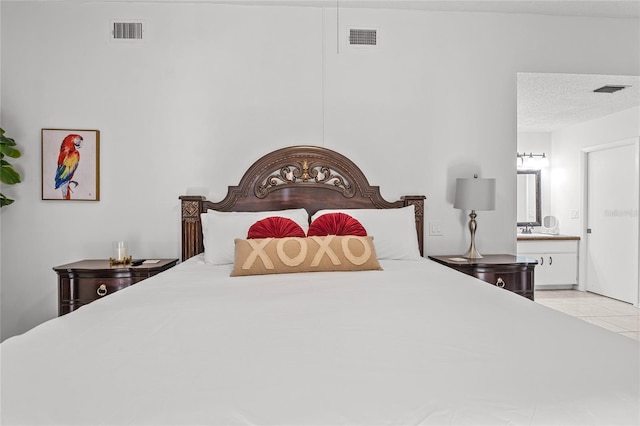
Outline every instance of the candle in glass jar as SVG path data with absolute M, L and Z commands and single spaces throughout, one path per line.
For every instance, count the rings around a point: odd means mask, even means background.
M 114 244 L 114 255 L 115 259 L 119 261 L 124 260 L 127 256 L 127 245 L 125 241 L 116 241 Z

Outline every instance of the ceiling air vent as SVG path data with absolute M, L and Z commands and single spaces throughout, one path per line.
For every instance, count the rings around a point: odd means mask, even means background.
M 349 29 L 349 44 L 354 45 L 377 46 L 377 30 L 373 29 Z
M 143 26 L 142 22 L 112 22 L 112 35 L 114 40 L 142 40 L 143 36 Z
M 631 86 L 619 85 L 606 85 L 604 86 L 594 90 L 593 92 L 600 93 L 613 93 L 624 89 Z

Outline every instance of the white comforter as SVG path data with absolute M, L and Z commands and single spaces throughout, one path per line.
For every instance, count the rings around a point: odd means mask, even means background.
M 381 261 L 385 271 L 313 273 L 228 278 L 231 266 L 211 266 L 195 257 L 177 267 L 4 342 L 1 346 L 1 424 L 120 425 L 216 425 L 239 424 L 276 425 L 553 424 L 597 425 L 640 424 L 640 343 L 557 312 L 430 261 Z

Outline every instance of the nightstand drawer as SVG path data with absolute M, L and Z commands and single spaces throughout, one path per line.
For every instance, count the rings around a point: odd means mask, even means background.
M 534 296 L 533 286 L 534 278 L 534 270 L 537 260 L 509 255 L 486 255 L 482 258 L 474 259 L 463 259 L 457 256 L 429 256 L 430 259 L 466 274 L 477 278 L 491 284 L 533 300 Z
M 86 278 L 72 280 L 71 284 L 74 288 L 71 293 L 75 295 L 74 299 L 79 302 L 85 304 L 127 287 L 143 279 L 127 278 Z
M 530 291 L 529 284 L 532 280 L 532 271 L 523 270 L 515 272 L 511 270 L 483 270 L 479 268 L 473 273 L 469 273 L 469 275 L 473 275 L 482 280 L 489 283 L 513 292 L 522 293 Z
M 64 315 L 82 306 L 151 277 L 176 265 L 179 259 L 159 259 L 157 262 L 135 266 L 131 265 L 124 265 L 112 266 L 106 258 L 96 260 L 85 260 L 63 265 L 53 268 L 58 273 L 58 299 L 59 315 Z

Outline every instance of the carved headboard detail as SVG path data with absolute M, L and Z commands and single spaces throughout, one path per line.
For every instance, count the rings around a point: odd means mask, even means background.
M 313 185 L 331 185 L 327 188 L 336 190 L 342 193 L 345 197 L 350 198 L 355 194 L 354 188 L 340 172 L 333 170 L 328 166 L 321 164 L 316 164 L 311 160 L 305 158 L 292 164 L 281 167 L 278 173 L 269 175 L 264 181 L 258 181 L 258 185 L 254 189 L 255 195 L 259 198 L 264 198 L 271 192 L 279 189 L 284 185 L 298 184 Z
M 185 260 L 203 251 L 202 234 L 200 214 L 210 209 L 221 211 L 256 211 L 304 208 L 312 215 L 320 209 L 363 208 L 397 208 L 411 205 L 415 205 L 416 227 L 421 255 L 423 252 L 424 206 L 425 197 L 420 195 L 406 196 L 395 202 L 386 201 L 381 195 L 378 186 L 371 186 L 362 171 L 350 160 L 341 154 L 323 147 L 311 146 L 293 146 L 276 150 L 261 157 L 246 171 L 237 186 L 229 186 L 227 194 L 220 202 L 207 201 L 203 196 L 181 196 L 182 204 L 182 259 Z

